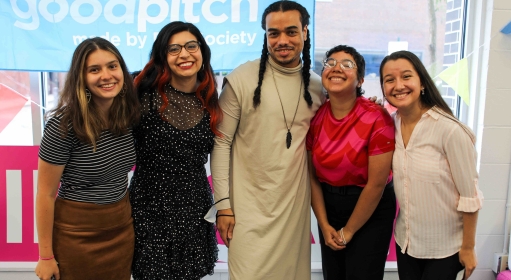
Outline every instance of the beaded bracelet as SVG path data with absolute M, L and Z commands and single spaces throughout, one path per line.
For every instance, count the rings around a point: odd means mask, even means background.
M 343 229 L 342 227 L 340 230 L 340 232 L 339 230 L 342 240 L 342 242 L 344 246 L 348 244 L 347 243 L 344 236 Z
M 42 258 L 44 257 L 39 256 L 39 260 L 44 260 L 42 261 L 50 260 L 54 259 L 54 255 L 51 255 L 53 256 L 46 258 Z

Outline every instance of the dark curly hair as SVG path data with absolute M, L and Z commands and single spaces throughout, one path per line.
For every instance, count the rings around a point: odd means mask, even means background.
M 334 47 L 326 52 L 325 57 L 326 58 L 328 58 L 335 53 L 340 52 L 344 52 L 351 55 L 354 59 L 357 67 L 357 80 L 361 80 L 360 79 L 365 77 L 365 60 L 363 56 L 354 48 L 346 45 L 339 45 L 335 47 Z M 361 96 L 366 92 L 361 88 L 363 87 L 357 87 L 356 89 L 356 93 L 357 97 Z M 322 72 L 325 69 L 323 68 Z
M 266 30 L 266 18 L 270 13 L 275 12 L 298 11 L 300 14 L 300 19 L 302 26 L 302 28 L 309 25 L 310 16 L 306 9 L 301 5 L 293 1 L 281 0 L 282 1 L 277 1 L 269 5 L 263 12 L 261 23 L 263 30 Z M 303 65 L 302 70 L 302 77 L 304 84 L 304 99 L 310 107 L 312 104 L 312 100 L 311 95 L 308 89 L 310 81 L 310 69 L 311 63 L 310 50 L 311 46 L 310 39 L 310 32 L 307 32 L 307 37 L 304 43 L 302 54 Z M 260 63 L 258 84 L 254 92 L 253 103 L 255 109 L 260 104 L 261 96 L 261 88 L 265 71 L 266 71 L 266 63 L 268 59 L 267 38 L 265 33 Z

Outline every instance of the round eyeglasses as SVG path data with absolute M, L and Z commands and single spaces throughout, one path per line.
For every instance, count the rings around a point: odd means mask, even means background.
M 323 63 L 324 67 L 328 68 L 332 68 L 336 66 L 339 62 L 341 69 L 346 70 L 351 70 L 356 68 L 356 64 L 352 61 L 348 59 L 344 59 L 340 61 L 335 60 L 337 59 L 332 58 L 328 58 L 324 60 L 323 59 Z
M 183 47 L 184 47 L 186 51 L 190 53 L 194 53 L 200 49 L 200 43 L 196 41 L 190 41 L 183 45 L 175 44 L 171 44 L 167 46 L 167 49 L 168 53 L 175 56 L 180 54 Z

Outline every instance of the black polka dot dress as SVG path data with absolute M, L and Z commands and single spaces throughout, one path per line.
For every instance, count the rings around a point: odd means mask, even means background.
M 136 142 L 137 160 L 136 169 L 130 185 L 130 200 L 132 204 L 135 232 L 135 250 L 132 268 L 133 279 L 199 279 L 213 272 L 218 253 L 214 226 L 203 218 L 213 203 L 212 195 L 204 165 L 213 146 L 214 135 L 210 128 L 210 116 L 194 93 L 183 93 L 167 85 L 165 91 L 168 104 L 162 114 L 159 111 L 163 104 L 162 97 L 157 93 L 146 93 L 142 99 L 142 115 L 140 124 L 133 130 Z

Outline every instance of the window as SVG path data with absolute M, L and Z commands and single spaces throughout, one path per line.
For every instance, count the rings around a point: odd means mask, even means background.
M 33 145 L 32 107 L 30 91 L 31 83 L 30 74 L 27 72 L 5 71 L 0 71 L 0 145 L 25 146 Z
M 456 115 L 458 111 L 459 98 L 455 91 L 437 76 L 445 69 L 459 61 L 462 48 L 464 5 L 464 0 L 429 0 L 425 1 L 389 0 L 383 1 L 361 0 L 357 1 L 343 0 L 333 0 L 332 2 L 316 1 L 314 37 L 315 37 L 314 66 L 314 71 L 320 74 L 325 52 L 329 49 L 340 44 L 352 46 L 363 55 L 366 62 L 366 72 L 365 81 L 362 87 L 366 92 L 365 96 L 375 96 L 382 97 L 379 81 L 379 67 L 382 60 L 386 55 L 394 51 L 405 49 L 413 52 L 421 59 L 440 90 L 445 100 Z
M 389 0 L 376 1 L 370 0 L 316 0 L 314 29 L 312 34 L 315 40 L 314 59 L 314 71 L 319 74 L 322 68 L 322 61 L 327 50 L 337 45 L 342 44 L 353 46 L 363 55 L 366 61 L 366 74 L 363 88 L 368 96 L 382 97 L 379 81 L 379 66 L 383 58 L 397 46 L 404 46 L 419 56 L 434 79 L 444 98 L 456 115 L 462 106 L 457 92 L 437 76 L 444 70 L 459 61 L 463 54 L 465 0 L 431 0 L 423 1 Z M 0 71 L 0 99 L 2 99 L 0 121 L 0 145 L 37 145 L 42 134 L 43 114 L 56 106 L 58 93 L 63 87 L 66 73 L 51 73 Z M 221 87 L 223 77 L 228 72 L 222 72 L 217 75 L 218 86 Z

